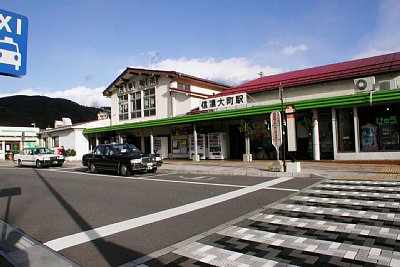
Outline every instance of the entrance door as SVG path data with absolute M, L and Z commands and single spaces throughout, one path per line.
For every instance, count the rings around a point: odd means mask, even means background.
M 233 125 L 229 126 L 229 138 L 230 154 L 230 158 L 233 159 L 243 159 L 243 154 L 245 154 L 245 140 L 244 135 L 240 133 L 239 129 L 239 125 Z
M 318 109 L 318 121 L 319 125 L 320 145 L 320 155 L 321 159 L 332 159 L 334 158 L 333 151 L 333 143 L 332 122 L 332 112 L 330 108 L 326 109 Z

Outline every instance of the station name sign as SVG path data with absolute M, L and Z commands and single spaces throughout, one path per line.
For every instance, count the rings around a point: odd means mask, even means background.
M 246 93 L 243 93 L 239 94 L 224 96 L 206 99 L 205 100 L 201 100 L 200 105 L 200 110 L 201 110 L 222 109 L 236 106 L 245 105 L 247 104 L 247 95 Z
M 20 77 L 26 74 L 27 56 L 27 47 L 28 25 L 28 18 L 24 16 L 15 13 L 0 9 L 0 74 L 4 75 Z

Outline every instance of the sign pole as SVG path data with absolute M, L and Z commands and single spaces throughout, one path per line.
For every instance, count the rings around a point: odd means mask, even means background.
M 276 149 L 277 155 L 277 159 L 273 165 L 273 171 L 279 171 L 279 173 L 282 169 L 282 164 L 280 160 L 279 159 L 279 149 L 282 143 L 282 122 L 281 115 L 280 111 L 274 111 L 270 114 L 271 126 L 271 138 L 272 144 Z
M 285 154 L 286 150 L 286 144 L 285 125 L 285 115 L 283 101 L 283 87 L 281 83 L 280 82 L 279 91 L 279 96 L 281 103 L 281 114 L 282 114 L 281 118 L 282 122 L 282 126 L 283 150 L 283 167 L 285 173 L 286 171 L 286 158 Z

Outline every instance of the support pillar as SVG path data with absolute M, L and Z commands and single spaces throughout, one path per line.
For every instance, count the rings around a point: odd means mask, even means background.
M 141 149 L 142 153 L 145 153 L 146 149 L 145 144 L 145 140 L 144 136 L 141 136 Z
M 156 153 L 154 151 L 154 140 L 153 129 L 150 129 L 150 154 Z
M 6 158 L 5 157 L 6 153 L 5 148 L 5 141 L 2 141 L 2 147 L 1 152 L 2 158 L 0 159 L 5 160 Z
M 250 137 L 245 137 L 245 154 L 243 154 L 243 160 L 244 162 L 248 162 L 252 161 L 252 154 L 250 152 L 251 148 L 250 147 Z
M 314 124 L 313 131 L 313 159 L 316 160 L 320 160 L 320 144 L 318 118 L 318 113 L 316 109 L 314 109 L 312 110 L 313 116 L 313 126 Z
M 200 161 L 200 157 L 198 153 L 198 147 L 197 134 L 196 123 L 193 123 L 193 130 L 194 146 L 194 154 L 192 158 L 194 162 L 196 162 Z

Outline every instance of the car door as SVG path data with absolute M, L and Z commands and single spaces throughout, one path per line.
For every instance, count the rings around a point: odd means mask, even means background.
M 92 160 L 97 169 L 105 169 L 104 164 L 105 152 L 104 154 L 105 148 L 105 146 L 99 146 L 97 147 L 96 147 L 93 153 Z
M 31 166 L 35 165 L 35 157 L 33 152 L 35 152 L 31 149 L 24 149 L 23 158 L 23 164 L 27 165 L 31 165 Z
M 113 146 L 111 145 L 106 147 L 105 148 L 104 155 L 105 153 L 104 164 L 106 169 L 112 171 L 118 171 L 119 165 L 118 156 L 117 158 L 116 152 Z
M 25 163 L 26 159 L 26 151 L 27 153 L 26 149 L 22 149 L 19 153 L 19 159 L 22 163 L 23 165 L 27 163 Z
M 32 154 L 33 154 L 31 149 L 27 148 L 26 148 L 22 150 L 21 149 L 20 155 L 20 159 L 23 165 L 32 165 Z

